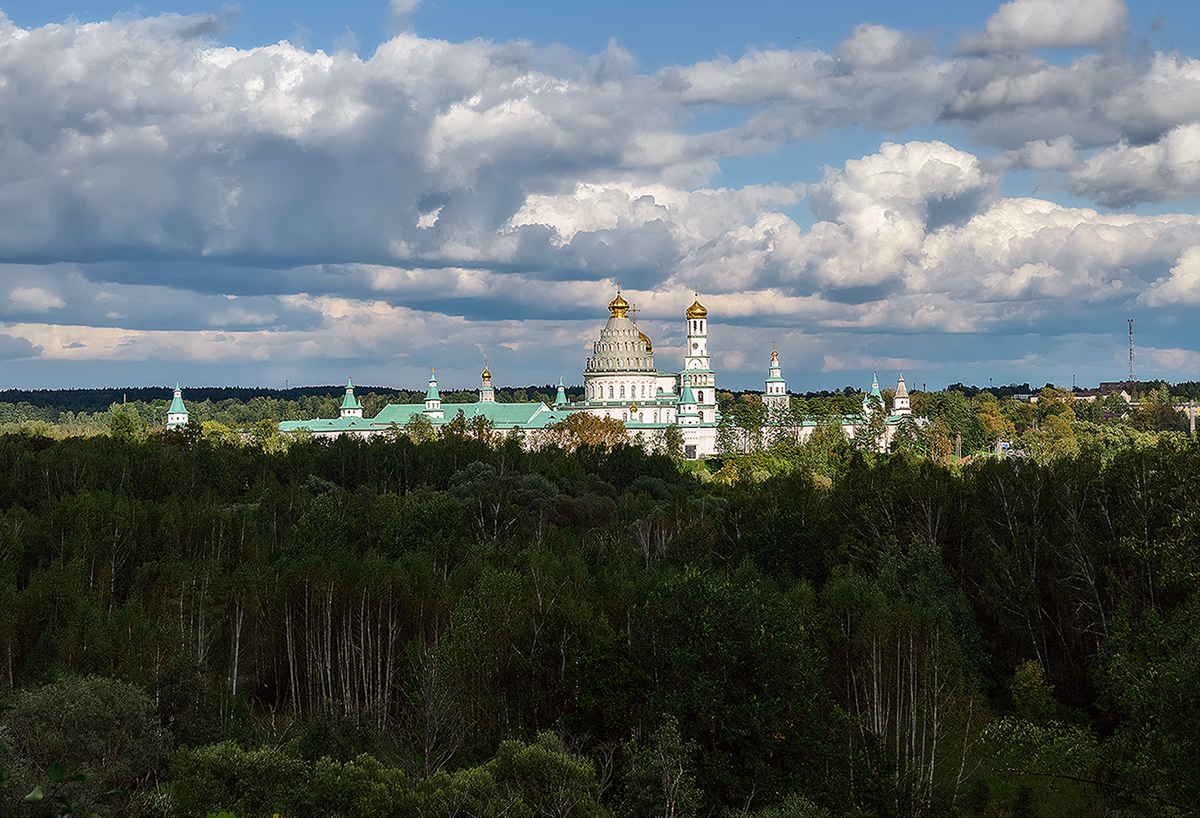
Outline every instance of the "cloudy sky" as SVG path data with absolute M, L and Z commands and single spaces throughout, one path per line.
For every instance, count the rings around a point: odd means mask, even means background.
M 434 365 L 444 386 L 474 386 L 485 355 L 499 384 L 576 383 L 619 279 L 665 370 L 681 365 L 683 313 L 696 287 L 710 312 L 710 344 L 720 386 L 760 389 L 774 341 L 793 391 L 868 384 L 875 369 L 886 383 L 902 370 L 910 384 L 1115 381 L 1128 375 L 1127 318 L 1133 318 L 1139 379 L 1200 380 L 1200 4 L 1170 0 L 1019 0 L 990 3 L 599 1 L 400 0 L 187 5 L 191 0 L 0 0 L 0 389 L 169 384 L 271 386 L 341 382 L 419 388 Z

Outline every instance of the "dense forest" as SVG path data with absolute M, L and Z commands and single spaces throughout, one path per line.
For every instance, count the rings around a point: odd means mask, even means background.
M 110 433 L 57 437 L 30 430 L 0 435 L 0 693 L 4 811 L 17 815 L 65 814 L 68 805 L 112 816 L 355 816 L 585 818 L 859 816 L 1185 815 L 1200 803 L 1200 447 L 1184 433 L 1128 421 L 1085 420 L 1065 396 L 1024 409 L 978 396 L 938 394 L 942 413 L 927 436 L 890 455 L 867 451 L 824 429 L 803 447 L 769 440 L 760 451 L 695 465 L 630 445 L 523 448 L 517 441 L 453 423 L 435 439 L 296 440 L 143 429 L 110 419 Z M 962 434 L 1025 436 L 1029 456 L 954 459 L 943 449 Z M 743 425 L 760 422 L 753 396 L 740 396 L 726 413 Z

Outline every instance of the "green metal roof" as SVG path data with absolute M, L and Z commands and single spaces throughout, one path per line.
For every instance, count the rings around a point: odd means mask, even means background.
M 350 417 L 322 418 L 309 420 L 285 421 L 279 423 L 280 432 L 292 432 L 306 429 L 315 433 L 336 433 L 366 431 L 378 431 L 385 427 L 376 428 L 372 420 L 359 417 L 349 416 Z
M 520 428 L 525 429 L 537 429 L 565 419 L 570 413 L 566 411 L 555 411 L 541 403 L 504 403 L 481 402 L 466 404 L 442 404 L 443 417 L 430 417 L 425 414 L 424 404 L 389 404 L 373 418 L 342 417 L 280 422 L 280 431 L 294 431 L 306 429 L 315 433 L 331 434 L 345 432 L 382 431 L 393 425 L 402 427 L 415 416 L 426 416 L 435 427 L 444 425 L 455 419 L 460 411 L 468 422 L 477 417 L 485 417 L 498 429 Z
M 864 396 L 862 401 L 864 408 L 875 405 L 876 401 L 881 408 L 884 403 L 878 382 L 877 374 L 875 372 L 870 392 Z
M 351 381 L 348 379 L 345 396 L 340 408 L 344 410 L 347 409 L 361 409 L 362 405 L 357 400 L 353 392 L 353 387 Z
M 187 414 L 187 410 L 181 398 L 181 388 L 177 381 L 173 399 L 168 410 L 168 414 Z
M 552 410 L 540 402 L 522 403 L 477 402 L 466 404 L 442 404 L 443 418 L 429 418 L 435 426 L 450 422 L 461 410 L 467 422 L 479 416 L 485 417 L 499 428 L 540 428 L 567 418 L 568 412 Z M 385 427 L 393 423 L 402 426 L 414 416 L 424 413 L 424 404 L 388 404 L 373 420 L 374 424 Z

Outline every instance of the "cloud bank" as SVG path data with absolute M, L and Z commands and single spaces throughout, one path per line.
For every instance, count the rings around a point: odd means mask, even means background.
M 618 43 L 591 57 L 514 42 L 445 42 L 404 30 L 367 57 L 311 51 L 283 42 L 248 50 L 220 46 L 218 20 L 176 16 L 22 29 L 0 18 L 0 356 L 61 364 L 64 379 L 89 362 L 144 362 L 150 379 L 181 369 L 233 373 L 223 382 L 340 382 L 349 367 L 399 385 L 434 364 L 469 381 L 478 349 L 495 350 L 515 382 L 574 378 L 617 280 L 643 310 L 641 320 L 665 355 L 679 342 L 679 316 L 693 286 L 708 297 L 716 326 L 724 322 L 733 385 L 753 385 L 771 337 L 790 338 L 797 372 L 842 371 L 900 359 L 938 373 L 1006 366 L 1015 380 L 1042 376 L 1068 341 L 1122 327 L 1129 309 L 1154 310 L 1164 350 L 1196 346 L 1177 329 L 1196 303 L 1200 218 L 1187 211 L 1200 187 L 1200 62 L 1188 55 L 1091 50 L 1062 64 L 1037 55 L 1038 49 L 1108 47 L 1127 35 L 1130 17 L 1124 3 L 1013 0 L 945 55 L 928 36 L 864 22 L 831 50 L 759 50 L 646 74 Z M 762 156 L 840 130 L 879 134 L 876 150 L 788 179 L 731 187 L 712 186 L 723 161 Z M 1082 366 L 1103 375 L 1119 345 L 1119 334 L 1093 346 Z M 1021 171 L 1037 175 L 1038 194 L 1006 196 L 1006 179 Z M 1189 371 L 1188 355 L 1163 355 L 1164 376 Z M 929 126 L 944 130 L 945 139 L 890 137 Z M 1138 213 L 1142 204 L 1180 203 L 1177 214 Z M 405 0 L 391 9 L 406 20 L 418 4 Z M 998 337 L 1025 348 L 997 354 Z M 699 126 L 717 110 L 720 127 Z

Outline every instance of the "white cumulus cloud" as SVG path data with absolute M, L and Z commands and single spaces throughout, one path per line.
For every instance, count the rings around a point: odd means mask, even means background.
M 1138 298 L 1139 303 L 1152 307 L 1179 305 L 1193 306 L 1200 305 L 1200 247 L 1190 247 L 1183 254 L 1167 275 L 1156 279 Z
M 961 37 L 959 49 L 966 52 L 989 51 L 1025 51 L 1048 47 L 1063 48 L 1094 46 L 1108 42 L 1124 34 L 1129 27 L 1129 12 L 1123 0 L 1013 0 L 1000 6 L 999 10 L 988 20 L 983 33 Z
M 17 287 L 10 292 L 9 299 L 10 310 L 22 312 L 44 313 L 56 309 L 62 309 L 65 305 L 65 300 L 39 287 Z
M 1194 124 L 1172 129 L 1156 142 L 1146 145 L 1133 145 L 1123 142 L 1089 157 L 1069 174 L 1070 190 L 1077 195 L 1085 196 L 1107 206 L 1126 207 L 1141 202 L 1152 202 L 1196 196 L 1200 191 L 1200 125 Z
M 876 24 L 863 23 L 856 26 L 851 37 L 839 44 L 834 52 L 842 63 L 855 70 L 871 70 L 890 69 L 909 64 L 933 50 L 928 40 L 913 37 L 907 33 Z

